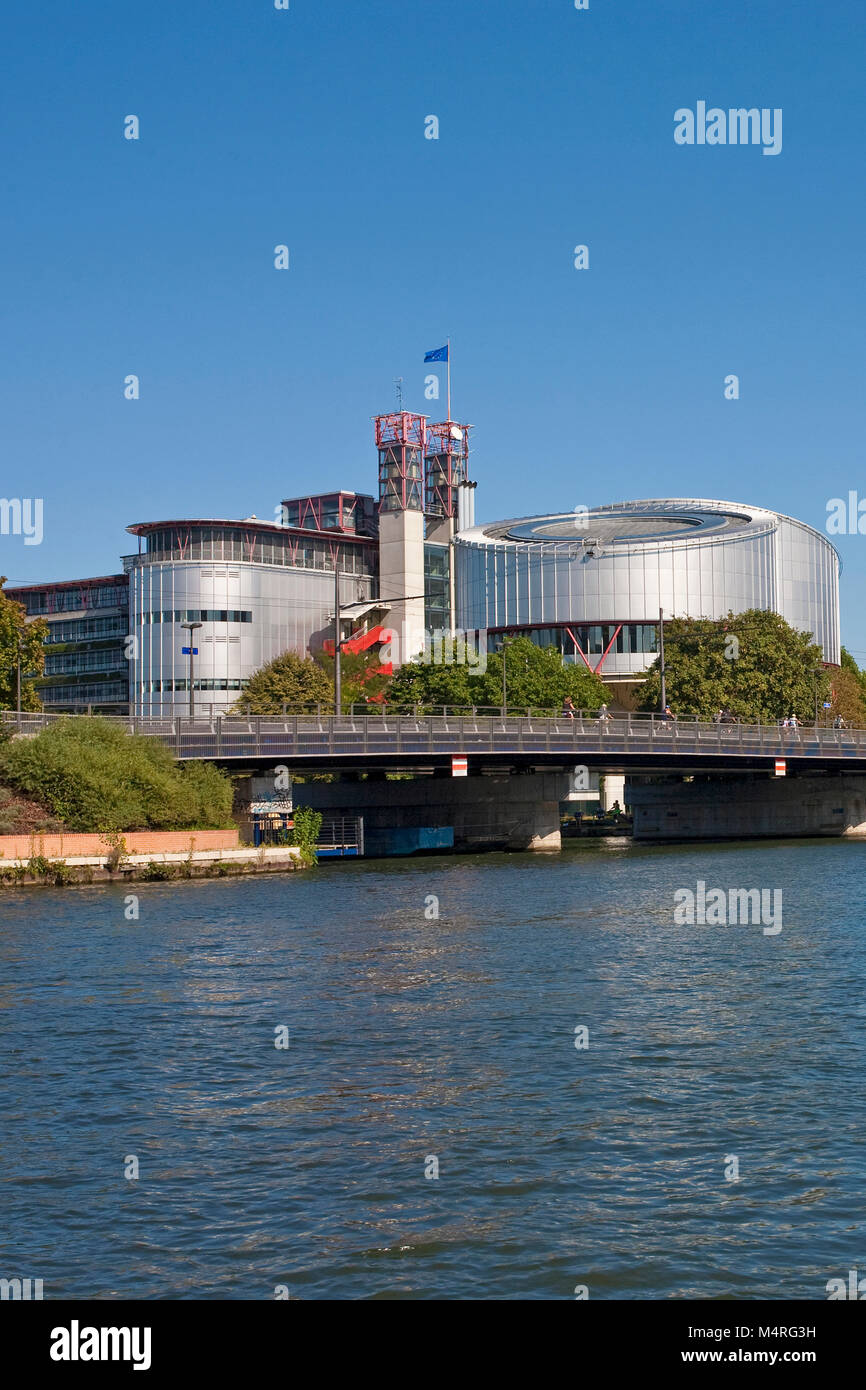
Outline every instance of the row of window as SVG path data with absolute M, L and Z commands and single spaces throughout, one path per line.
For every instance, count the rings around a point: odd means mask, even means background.
M 189 679 L 170 679 L 158 680 L 140 682 L 139 688 L 143 694 L 156 693 L 185 692 L 189 690 Z M 228 679 L 194 678 L 194 689 L 204 691 L 239 691 L 245 687 L 248 682 L 244 679 Z
M 283 502 L 281 512 L 281 524 L 287 527 L 318 530 L 339 529 L 350 531 L 365 531 L 369 535 L 374 528 L 375 514 L 373 498 L 367 497 L 350 497 L 345 494 L 322 497 L 312 497 Z
M 59 612 L 106 607 L 125 606 L 128 600 L 128 585 L 114 585 L 96 586 L 53 591 L 43 591 L 27 594 L 17 601 L 22 602 L 29 616 L 45 616 Z
M 66 685 L 42 688 L 39 693 L 43 705 L 47 706 L 61 704 L 65 706 L 74 705 L 117 703 L 127 703 L 129 698 L 129 690 L 127 681 L 118 681 L 96 684 Z
M 107 650 L 89 651 L 77 651 L 69 653 L 49 653 L 46 656 L 44 673 L 45 677 L 91 671 L 113 671 L 118 673 L 124 669 L 123 657 L 116 649 L 111 648 Z
M 612 642 L 611 653 L 656 655 L 657 651 L 657 628 L 655 624 L 569 624 L 568 626 L 524 629 L 514 629 L 515 633 L 530 637 L 535 644 L 544 647 L 552 646 L 559 649 L 567 656 L 578 656 L 577 642 L 586 656 L 601 656 Z M 498 650 L 502 644 L 503 634 L 499 632 L 490 634 L 488 644 L 490 650 Z
M 195 622 L 252 623 L 253 611 L 243 610 L 213 610 L 158 610 L 141 614 L 140 621 L 144 624 Z
M 76 642 L 99 637 L 123 637 L 127 636 L 128 618 L 124 613 L 111 617 L 91 618 L 53 623 L 49 624 L 48 644 Z
M 125 557 L 131 567 L 161 561 L 220 561 L 237 563 L 268 564 L 333 571 L 334 565 L 334 543 L 323 538 L 270 534 L 245 533 L 238 529 L 201 528 L 195 531 L 183 533 L 161 530 L 149 533 L 146 555 Z M 366 545 L 352 542 L 338 546 L 340 570 L 347 573 L 369 575 L 376 572 L 378 553 L 374 544 Z

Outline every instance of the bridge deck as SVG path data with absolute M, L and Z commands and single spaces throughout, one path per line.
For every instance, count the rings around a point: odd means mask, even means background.
M 846 771 L 866 770 L 866 729 L 780 728 L 776 725 L 722 725 L 685 719 L 673 724 L 648 716 L 617 717 L 606 724 L 587 718 L 469 716 L 397 714 L 331 717 L 304 714 L 285 717 L 150 718 L 114 717 L 111 721 L 128 732 L 158 738 L 180 758 L 234 762 L 291 761 L 296 764 L 353 765 L 446 761 L 453 755 L 478 755 L 488 761 L 584 762 L 611 767 L 657 769 L 687 765 L 765 767 L 781 757 L 793 764 L 846 765 Z M 17 715 L 4 711 L 1 722 L 33 734 L 63 716 L 42 713 Z

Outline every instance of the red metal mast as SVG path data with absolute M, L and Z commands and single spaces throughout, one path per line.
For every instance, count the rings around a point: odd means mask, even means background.
M 423 511 L 423 466 L 426 436 L 426 417 L 405 411 L 375 417 L 375 432 L 379 463 L 379 512 Z
M 439 517 L 456 517 L 458 509 L 457 486 L 468 478 L 469 434 L 471 426 L 458 424 L 450 420 L 428 426 L 425 456 L 425 510 L 428 515 Z

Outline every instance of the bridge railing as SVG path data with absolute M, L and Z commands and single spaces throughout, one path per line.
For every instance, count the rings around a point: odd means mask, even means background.
M 841 758 L 866 756 L 866 729 L 781 728 L 776 724 L 715 724 L 691 718 L 669 722 L 657 715 L 627 714 L 605 720 L 583 711 L 573 716 L 480 710 L 453 714 L 450 709 L 435 713 L 403 711 L 351 713 L 339 717 L 317 711 L 279 716 L 211 716 L 165 718 L 113 716 L 110 721 L 125 731 L 161 739 L 180 758 L 220 759 L 314 757 L 422 756 L 426 754 L 560 754 L 578 761 L 582 751 L 591 752 L 795 757 L 828 756 Z M 35 733 L 63 717 L 43 712 L 20 715 L 6 711 L 0 714 L 0 724 L 24 735 Z

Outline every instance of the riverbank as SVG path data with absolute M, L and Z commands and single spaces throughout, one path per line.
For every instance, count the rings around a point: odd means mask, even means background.
M 201 851 L 127 854 L 67 855 L 51 859 L 44 854 L 0 860 L 0 887 L 53 886 L 100 883 L 163 882 L 178 880 L 237 877 L 265 873 L 294 872 L 305 867 L 299 848 L 288 846 L 264 848 L 231 848 Z

